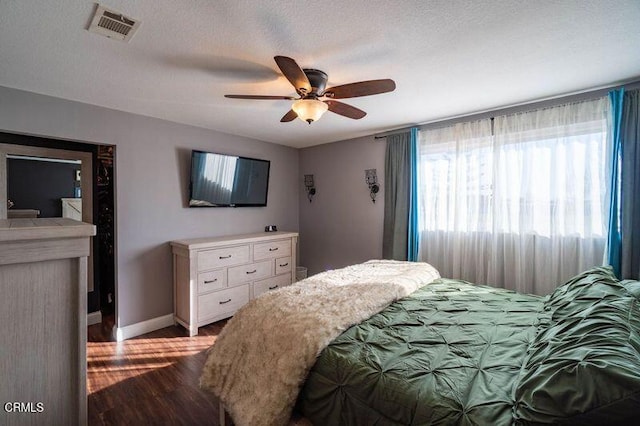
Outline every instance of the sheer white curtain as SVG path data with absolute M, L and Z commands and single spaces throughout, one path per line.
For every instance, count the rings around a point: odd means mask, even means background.
M 547 294 L 572 276 L 589 267 L 602 264 L 606 238 L 607 164 L 608 143 L 607 130 L 608 103 L 606 98 L 511 115 L 496 117 L 493 123 L 489 120 L 461 123 L 449 127 L 422 131 L 420 138 L 419 186 L 421 238 L 420 259 L 431 263 L 445 276 L 509 288 L 528 293 Z

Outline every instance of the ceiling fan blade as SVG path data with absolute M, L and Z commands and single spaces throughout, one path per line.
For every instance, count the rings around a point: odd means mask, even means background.
M 289 96 L 279 96 L 259 95 L 223 95 L 227 98 L 238 99 L 242 99 L 265 100 L 293 100 L 297 99 L 297 98 Z
M 338 99 L 358 97 L 372 95 L 394 91 L 396 87 L 395 81 L 388 79 L 381 79 L 379 80 L 372 80 L 353 83 L 332 87 L 325 90 L 324 95 L 331 98 Z
M 325 100 L 324 102 L 329 106 L 328 110 L 340 115 L 353 119 L 360 119 L 366 116 L 366 112 L 359 109 L 350 105 L 340 102 L 332 100 Z
M 301 95 L 310 93 L 312 89 L 309 80 L 304 72 L 296 62 L 296 61 L 291 58 L 283 56 L 275 56 L 274 59 L 283 74 L 294 87 L 297 93 L 301 94 Z
M 298 116 L 296 112 L 292 110 L 290 110 L 281 118 L 280 122 L 289 122 L 295 120 Z

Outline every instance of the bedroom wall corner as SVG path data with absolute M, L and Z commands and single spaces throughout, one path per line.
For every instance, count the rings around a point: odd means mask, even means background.
M 299 196 L 300 248 L 300 265 L 307 267 L 309 275 L 366 261 L 381 258 L 384 210 L 384 193 L 385 189 L 384 174 L 385 140 L 375 140 L 373 136 L 359 138 L 305 148 L 300 150 L 298 187 L 300 192 Z M 369 190 L 365 180 L 365 169 L 377 169 L 378 180 L 381 187 L 374 204 L 369 195 Z M 305 174 L 313 174 L 317 192 L 310 203 L 303 183 Z

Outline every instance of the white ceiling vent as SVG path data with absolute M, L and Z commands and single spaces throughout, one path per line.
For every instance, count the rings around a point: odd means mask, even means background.
M 140 24 L 140 21 L 125 16 L 119 12 L 108 9 L 100 5 L 97 5 L 96 11 L 88 30 L 95 33 L 111 38 L 121 40 L 127 42 L 131 39 L 138 28 Z

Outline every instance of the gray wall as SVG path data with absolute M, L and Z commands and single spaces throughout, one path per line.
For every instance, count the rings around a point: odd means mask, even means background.
M 116 145 L 117 289 L 117 323 L 120 327 L 172 313 L 172 262 L 168 241 L 176 239 L 226 235 L 263 231 L 266 224 L 276 224 L 280 230 L 298 231 L 298 150 L 291 148 L 204 129 L 8 88 L 0 87 L 0 130 L 4 131 L 95 143 Z M 268 206 L 251 208 L 187 209 L 190 157 L 191 149 L 214 151 L 271 160 Z
M 382 257 L 382 245 L 384 202 L 384 173 L 385 139 L 376 140 L 371 136 L 361 138 L 316 146 L 300 150 L 300 162 L 298 184 L 300 211 L 300 265 L 306 266 L 311 274 Z M 370 199 L 368 187 L 365 182 L 365 169 L 376 168 L 381 188 L 374 205 Z M 310 204 L 307 199 L 303 183 L 303 174 L 314 174 L 317 193 Z

